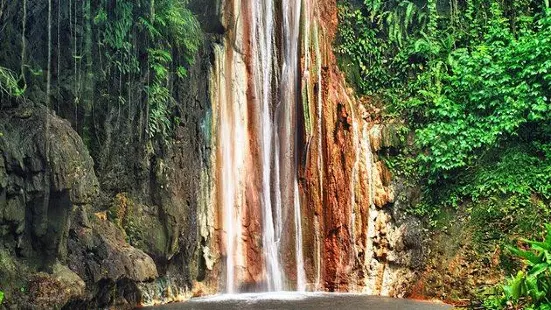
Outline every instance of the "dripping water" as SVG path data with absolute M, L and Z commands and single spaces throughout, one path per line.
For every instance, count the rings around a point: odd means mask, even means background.
M 302 9 L 301 0 L 282 0 L 283 24 L 283 37 L 284 35 L 281 93 L 284 119 L 280 127 L 283 137 L 280 141 L 280 146 L 286 150 L 280 160 L 283 164 L 284 181 L 287 186 L 293 183 L 293 187 L 290 191 L 287 187 L 282 187 L 282 201 L 285 201 L 287 205 L 292 205 L 294 209 L 295 235 L 295 247 L 297 278 L 297 289 L 303 292 L 306 288 L 306 280 L 304 268 L 302 237 L 301 212 L 297 175 L 297 136 L 295 130 L 297 123 L 297 112 L 299 101 L 299 52 L 300 18 Z M 289 194 L 289 198 L 285 199 L 285 194 Z
M 21 78 L 24 84 L 25 86 L 26 84 L 25 71 L 25 66 L 26 44 L 26 34 L 27 12 L 27 0 L 23 0 L 23 15 L 22 24 L 21 45 L 21 73 Z
M 376 235 L 376 229 L 374 225 L 378 212 L 375 206 L 374 199 L 375 194 L 374 177 L 373 171 L 374 167 L 374 159 L 368 127 L 364 123 L 364 127 L 362 131 L 363 152 L 365 152 L 365 167 L 368 177 L 369 197 L 368 201 L 369 205 L 368 218 L 366 227 L 367 233 L 366 233 L 368 240 L 372 240 Z M 375 251 L 373 242 L 367 242 L 366 247 L 366 251 L 364 259 L 364 265 L 375 270 L 371 263 L 375 263 L 374 256 L 374 251 Z M 365 293 L 370 294 L 377 294 L 378 292 L 377 288 L 373 285 L 376 274 L 370 272 L 368 277 L 367 275 L 365 279 Z
M 281 210 L 277 194 L 275 198 L 275 208 L 276 220 L 273 216 L 271 190 L 271 165 L 272 157 L 273 122 L 271 113 L 272 93 L 272 69 L 275 65 L 274 52 L 274 24 L 275 12 L 272 1 L 255 1 L 252 7 L 254 38 L 253 49 L 256 53 L 255 65 L 260 74 L 255 74 L 255 92 L 260 101 L 261 124 L 260 133 L 261 137 L 262 197 L 263 253 L 266 266 L 266 283 L 269 291 L 279 291 L 283 289 L 283 277 L 280 265 L 276 240 L 276 232 L 280 238 Z M 276 166 L 275 183 L 279 181 L 279 172 Z M 275 152 L 280 152 L 276 147 Z
M 295 179 L 294 188 L 295 188 L 294 193 L 295 224 L 296 236 L 295 249 L 296 257 L 297 279 L 297 291 L 303 292 L 306 291 L 306 279 L 304 267 L 304 262 L 302 244 L 302 229 L 301 212 L 299 192 L 298 182 Z
M 319 39 L 318 26 L 316 22 L 314 29 L 314 41 L 316 57 L 317 85 L 318 83 L 317 92 L 317 129 L 318 149 L 317 156 L 318 174 L 319 186 L 320 200 L 323 204 L 324 200 L 323 164 L 324 166 L 322 148 L 322 99 L 323 101 L 322 92 L 322 74 L 321 76 L 322 64 L 321 53 Z M 320 226 L 319 221 L 316 217 L 316 240 L 318 240 L 317 251 L 316 285 L 316 288 L 320 288 L 321 282 L 321 244 L 319 244 L 320 236 Z
M 218 102 L 220 102 L 219 130 L 220 134 L 219 154 L 221 169 L 221 174 L 219 180 L 221 189 L 220 191 L 224 217 L 223 226 L 225 233 L 226 271 L 226 292 L 231 293 L 236 292 L 236 265 L 242 263 L 236 259 L 239 255 L 239 241 L 241 237 L 241 222 L 240 215 L 238 211 L 238 197 L 236 187 L 239 183 L 240 174 L 240 165 L 243 161 L 242 148 L 234 146 L 243 143 L 243 130 L 242 125 L 239 120 L 240 111 L 240 107 L 232 101 L 232 70 L 228 70 L 229 65 L 223 56 L 224 52 L 220 46 L 215 46 L 215 53 L 217 56 L 215 83 L 218 90 Z

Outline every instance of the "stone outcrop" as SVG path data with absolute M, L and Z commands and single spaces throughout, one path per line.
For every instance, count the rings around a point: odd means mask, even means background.
M 2 238 L 3 248 L 11 254 L 38 260 L 42 268 L 59 258 L 65 259 L 67 254 L 67 245 L 70 217 L 73 210 L 89 204 L 98 192 L 98 183 L 94 172 L 92 159 L 79 136 L 72 129 L 69 123 L 54 116 L 45 108 L 25 105 L 15 109 L 0 111 L 0 147 L 3 155 L 0 159 L 0 195 Z
M 45 107 L 25 104 L 18 107 L 0 111 L 0 230 L 2 236 L 0 246 L 0 285 L 6 294 L 6 302 L 16 307 L 25 307 L 42 309 L 59 308 L 68 304 L 78 308 L 78 305 L 95 304 L 99 307 L 115 303 L 111 297 L 113 287 L 125 287 L 121 284 L 150 281 L 158 277 L 156 266 L 151 257 L 127 243 L 123 230 L 107 220 L 105 213 L 95 213 L 98 193 L 98 182 L 94 172 L 94 165 L 82 140 L 67 122 L 55 116 Z M 126 291 L 135 296 L 120 304 L 134 305 L 140 300 L 139 293 L 135 285 Z
M 47 309 L 60 308 L 72 300 L 85 297 L 85 283 L 80 277 L 66 266 L 57 263 L 53 266 L 51 274 L 43 272 L 40 272 L 31 276 L 28 283 L 28 302 L 32 305 L 38 305 L 43 308 Z

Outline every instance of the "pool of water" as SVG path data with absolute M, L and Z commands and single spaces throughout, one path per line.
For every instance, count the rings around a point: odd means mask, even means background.
M 264 309 L 293 309 L 316 310 L 326 309 L 337 310 L 354 310 L 358 309 L 381 310 L 396 310 L 400 309 L 423 310 L 437 310 L 452 309 L 452 307 L 447 305 L 431 302 L 419 301 L 353 294 L 331 293 L 309 293 L 287 292 L 272 292 L 270 293 L 257 293 L 216 295 L 207 297 L 194 298 L 186 302 L 153 307 L 147 309 L 172 310 L 220 310 L 237 309 L 241 310 Z

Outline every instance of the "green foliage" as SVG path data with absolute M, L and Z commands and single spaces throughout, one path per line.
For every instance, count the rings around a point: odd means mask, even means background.
M 182 52 L 185 63 L 192 62 L 200 44 L 199 33 L 199 26 L 197 21 L 190 11 L 186 9 L 184 2 L 175 0 L 157 0 L 151 9 L 152 13 L 148 17 L 140 18 L 141 23 L 147 31 L 150 40 L 155 43 L 153 48 L 147 50 L 149 67 L 152 73 L 150 83 L 145 88 L 149 102 L 149 122 L 148 131 L 150 138 L 159 135 L 166 138 L 172 129 L 171 114 L 170 108 L 174 106 L 175 101 L 169 89 L 170 77 L 170 71 L 173 67 L 176 76 L 182 78 L 187 76 L 187 70 L 181 65 L 175 64 L 171 52 L 173 50 Z
M 509 242 L 511 236 L 522 236 L 537 237 L 535 234 L 545 227 L 543 225 L 551 216 L 551 209 L 541 201 L 533 201 L 528 203 L 515 195 L 507 198 L 502 198 L 492 197 L 482 201 L 470 205 L 470 224 L 473 229 L 473 238 L 475 249 L 479 253 L 483 254 L 492 252 L 498 247 Z M 503 256 L 501 267 L 506 271 L 510 271 L 515 264 L 511 264 L 510 260 Z
M 477 201 L 485 196 L 514 195 L 522 199 L 518 204 L 526 204 L 531 202 L 532 196 L 537 193 L 542 199 L 549 200 L 551 197 L 551 157 L 542 158 L 538 157 L 537 149 L 531 149 L 530 145 L 523 145 L 521 146 L 511 147 L 501 150 L 496 150 L 495 152 L 502 151 L 501 158 L 497 161 L 491 163 L 489 158 L 482 166 L 460 190 L 462 195 L 469 195 L 473 201 Z M 492 156 L 494 161 L 499 156 Z
M 16 97 L 20 96 L 24 93 L 25 89 L 20 88 L 13 72 L 6 68 L 0 66 L 0 94 L 4 93 L 10 96 Z
M 491 150 L 478 158 L 477 165 L 455 174 L 454 180 L 443 181 L 426 187 L 427 191 L 433 191 L 432 195 L 427 193 L 425 203 L 432 207 L 437 206 L 457 207 L 460 201 L 470 201 L 476 203 L 488 203 L 488 198 L 513 198 L 519 208 L 528 206 L 536 201 L 549 201 L 551 197 L 551 157 L 543 155 L 543 148 L 534 142 L 532 143 L 511 143 L 505 146 Z M 549 147 L 548 143 L 543 146 Z
M 412 210 L 415 214 L 436 216 L 439 208 L 447 206 L 454 207 L 467 201 L 483 202 L 492 197 L 503 199 L 514 198 L 519 207 L 530 205 L 534 195 L 540 200 L 551 200 L 550 157 L 551 135 L 551 13 L 546 2 L 525 0 L 508 2 L 496 1 L 388 1 L 366 0 L 360 5 L 353 5 L 349 0 L 340 3 L 340 23 L 338 48 L 342 66 L 361 93 L 383 97 L 388 102 L 387 113 L 405 119 L 415 133 L 417 146 L 408 152 L 414 154 L 415 162 L 396 166 L 415 167 L 425 185 L 424 201 Z
M 94 23 L 100 30 L 98 37 L 102 54 L 105 58 L 103 74 L 105 79 L 106 94 L 121 105 L 126 104 L 125 94 L 131 89 L 137 88 L 144 94 L 147 101 L 146 105 L 147 125 L 146 131 L 150 138 L 160 138 L 166 142 L 173 128 L 173 111 L 176 102 L 173 95 L 172 84 L 175 78 L 185 78 L 187 74 L 186 66 L 192 63 L 201 43 L 200 29 L 197 19 L 186 7 L 188 1 L 170 0 L 144 0 L 133 2 L 117 1 L 110 8 L 110 1 L 103 0 L 94 17 Z M 119 85 L 117 94 L 112 92 L 113 83 Z M 142 61 L 139 55 L 146 55 L 146 61 Z
M 0 291 L 0 304 L 3 302 L 4 298 L 4 292 L 2 291 Z
M 103 50 L 103 56 L 105 56 L 105 71 L 109 72 L 125 74 L 138 73 L 140 69 L 138 59 L 134 52 L 134 46 L 131 40 L 133 35 L 134 25 L 135 4 L 131 2 L 121 1 L 116 1 L 113 8 L 109 10 L 111 15 L 107 15 L 107 4 L 105 0 L 102 6 L 98 10 L 94 18 L 94 23 L 100 30 L 98 43 Z
M 337 51 L 341 57 L 342 65 L 352 78 L 352 82 L 365 94 L 377 94 L 381 89 L 401 87 L 409 75 L 417 71 L 419 67 L 417 63 L 406 64 L 405 54 L 400 52 L 400 48 L 411 45 L 413 38 L 420 35 L 419 31 L 427 22 L 427 14 L 418 5 L 410 1 L 396 1 L 366 0 L 363 7 L 355 7 L 345 2 L 341 2 L 339 6 L 339 15 L 340 19 Z
M 173 47 L 179 49 L 188 63 L 193 61 L 200 44 L 200 28 L 197 20 L 193 14 L 185 6 L 188 1 L 172 0 L 156 0 L 153 9 L 154 13 L 150 14 L 149 18 L 140 18 L 140 20 L 148 32 L 151 39 L 158 42 L 166 47 Z
M 551 225 L 547 224 L 545 236 L 543 241 L 534 241 L 525 239 L 521 239 L 522 242 L 530 246 L 529 250 L 519 247 L 508 246 L 507 248 L 511 253 L 520 258 L 527 267 L 525 271 L 518 271 L 517 275 L 509 279 L 506 284 L 499 288 L 495 295 L 487 299 L 485 304 L 487 308 L 494 309 L 506 309 L 510 306 L 521 307 L 524 309 L 545 310 L 551 309 Z
M 547 140 L 551 115 L 549 99 L 551 94 L 551 19 L 545 17 L 534 23 L 535 31 L 530 28 L 521 30 L 517 39 L 505 25 L 507 20 L 500 18 L 491 23 L 483 43 L 478 44 L 471 49 L 462 48 L 454 51 L 447 65 L 449 69 L 443 72 L 438 69 L 438 75 L 432 72 L 420 74 L 419 79 L 437 80 L 420 89 L 417 97 L 411 100 L 415 101 L 415 106 L 427 120 L 417 132 L 418 141 L 421 147 L 430 151 L 419 158 L 428 165 L 429 174 L 444 174 L 455 169 L 470 166 L 478 159 L 481 152 L 500 146 L 505 141 L 514 139 L 527 125 L 537 130 L 536 134 Z M 495 7 L 494 16 L 500 16 Z

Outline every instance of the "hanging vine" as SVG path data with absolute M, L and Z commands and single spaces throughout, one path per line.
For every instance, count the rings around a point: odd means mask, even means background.
M 175 118 L 174 82 L 186 77 L 188 67 L 193 61 L 200 44 L 200 29 L 197 19 L 187 8 L 187 1 L 175 0 L 148 0 L 128 1 L 92 0 L 75 1 L 48 0 L 45 6 L 37 6 L 26 0 L 15 2 L 0 0 L 0 30 L 8 27 L 2 35 L 8 38 L 0 43 L 4 52 L 0 56 L 0 65 L 4 65 L 0 73 L 1 92 L 5 94 L 19 95 L 26 89 L 28 82 L 32 84 L 27 96 L 48 106 L 54 104 L 57 112 L 70 120 L 79 133 L 84 135 L 95 125 L 87 119 L 95 117 L 96 121 L 111 122 L 115 129 L 126 119 L 132 120 L 139 113 L 144 135 L 150 139 L 169 140 L 174 124 L 179 120 Z M 17 62 L 10 54 L 14 47 L 21 51 Z M 46 40 L 41 41 L 36 39 L 41 33 Z M 13 27 L 13 21 L 21 22 L 18 27 Z M 29 19 L 35 21 L 30 29 L 28 23 Z M 113 106 L 115 119 L 110 119 Z M 63 50 L 71 51 L 65 56 Z
M 185 2 L 173 0 L 150 0 L 135 3 L 121 2 L 115 2 L 107 11 L 108 3 L 103 1 L 94 18 L 94 23 L 99 29 L 99 45 L 102 51 L 103 65 L 103 73 L 107 80 L 116 80 L 118 87 L 116 101 L 119 107 L 128 104 L 126 98 L 130 85 L 136 85 L 137 81 L 145 96 L 147 102 L 145 106 L 146 124 L 145 130 L 150 138 L 158 136 L 167 139 L 173 126 L 172 112 L 175 102 L 170 87 L 171 81 L 175 78 L 184 78 L 187 73 L 186 66 L 192 62 L 199 45 L 199 26 L 194 16 L 185 6 Z M 139 59 L 137 55 L 146 55 L 146 62 Z
M 21 96 L 25 90 L 19 87 L 16 77 L 14 72 L 4 67 L 0 67 L 0 95 L 3 94 L 10 96 L 17 97 Z
M 51 65 L 52 43 L 52 0 L 48 0 L 48 13 L 47 32 L 48 40 L 47 63 L 47 81 L 46 90 L 47 88 L 46 95 L 46 105 L 50 108 L 51 96 Z

